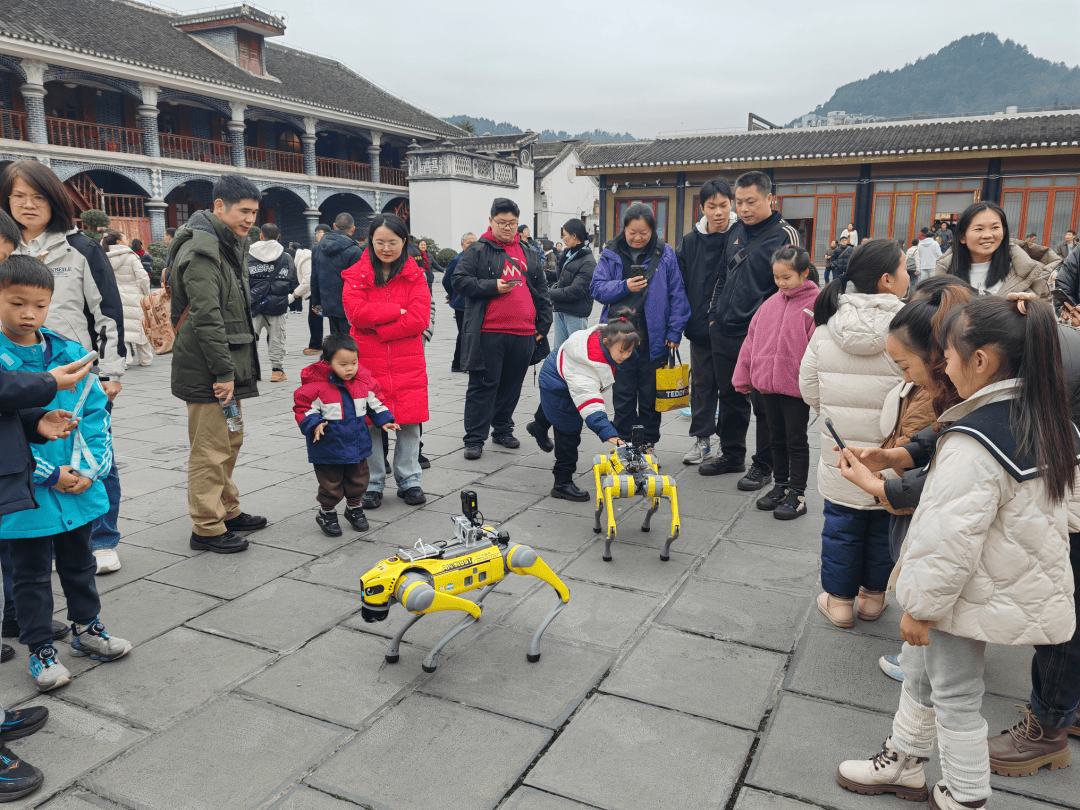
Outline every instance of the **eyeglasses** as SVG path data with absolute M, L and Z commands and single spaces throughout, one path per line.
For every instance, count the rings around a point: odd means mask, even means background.
M 48 199 L 43 195 L 37 194 L 33 195 L 17 194 L 11 194 L 8 199 L 12 205 L 23 207 L 30 205 L 37 206 L 44 206 L 48 204 Z
M 511 229 L 516 228 L 518 224 L 518 220 L 504 221 L 493 219 L 492 223 L 503 229 Z
M 400 240 L 390 241 L 392 242 L 373 241 L 374 246 L 377 250 L 388 249 L 396 249 L 402 247 L 402 243 Z

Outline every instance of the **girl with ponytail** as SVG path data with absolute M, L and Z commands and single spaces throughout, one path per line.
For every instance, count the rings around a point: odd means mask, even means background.
M 633 310 L 621 306 L 610 311 L 606 322 L 589 329 L 575 331 L 544 362 L 539 377 L 541 402 L 526 429 L 544 452 L 555 452 L 553 497 L 582 502 L 592 499 L 590 494 L 573 483 L 582 431 L 586 425 L 603 441 L 616 445 L 623 444 L 606 413 L 603 393 L 613 385 L 617 367 L 632 356 L 640 343 Z M 548 436 L 549 429 L 554 429 L 554 443 Z
M 923 767 L 937 739 L 945 778 L 933 788 L 932 808 L 984 807 L 991 792 L 987 725 L 981 716 L 985 644 L 1052 645 L 1070 641 L 1075 627 L 1072 572 L 1069 559 L 1067 498 L 1071 496 L 1077 467 L 1077 434 L 1070 417 L 1053 308 L 1039 300 L 1013 301 L 986 295 L 947 313 L 938 330 L 948 377 L 963 401 L 941 415 L 943 430 L 892 581 L 904 612 L 900 630 L 906 644 L 900 658 L 904 681 L 899 708 L 882 751 L 870 760 L 843 762 L 837 774 L 841 785 L 860 792 L 892 792 L 905 798 L 927 798 Z M 1068 762 L 1068 747 L 1050 754 L 1042 764 L 1063 768 Z

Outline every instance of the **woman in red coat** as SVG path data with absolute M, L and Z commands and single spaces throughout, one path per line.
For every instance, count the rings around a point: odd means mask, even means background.
M 378 214 L 370 223 L 366 249 L 358 262 L 343 272 L 343 305 L 359 350 L 359 360 L 381 387 L 383 403 L 390 409 L 401 429 L 396 436 L 393 466 L 399 496 L 412 506 L 427 502 L 422 488 L 419 458 L 420 425 L 428 419 L 427 377 L 422 335 L 429 323 L 431 294 L 423 271 L 407 253 L 408 231 L 402 220 L 392 214 Z M 366 510 L 380 507 L 386 477 L 383 463 L 370 464 L 370 482 L 362 504 Z M 374 447 L 381 444 L 380 428 L 370 425 Z

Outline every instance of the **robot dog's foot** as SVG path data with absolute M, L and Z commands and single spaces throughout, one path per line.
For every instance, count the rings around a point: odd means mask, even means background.
M 384 659 L 387 664 L 396 664 L 399 660 L 399 654 L 385 654 Z
M 437 669 L 437 665 L 433 665 L 429 666 L 426 664 L 422 664 L 422 670 L 426 673 L 434 673 Z
M 539 653 L 535 654 L 535 655 L 531 653 L 527 653 L 527 661 L 531 663 L 535 663 L 539 661 L 541 656 Z

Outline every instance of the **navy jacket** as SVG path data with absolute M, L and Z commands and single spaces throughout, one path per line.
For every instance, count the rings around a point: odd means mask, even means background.
M 442 285 L 449 299 L 449 306 L 458 311 L 463 311 L 466 307 L 467 299 L 453 290 L 452 279 L 453 273 L 463 253 L 457 254 L 448 264 L 443 274 Z
M 342 291 L 343 287 L 342 272 L 358 262 L 362 254 L 362 249 L 352 236 L 340 231 L 334 230 L 326 233 L 313 249 L 312 254 L 311 285 L 310 306 L 322 308 L 323 315 L 342 319 L 346 317 L 342 301 Z
M 28 442 L 43 443 L 44 439 L 37 434 L 36 424 L 47 413 L 42 406 L 48 405 L 58 393 L 55 379 L 50 373 L 32 373 L 0 369 L 0 447 L 4 448 L 0 456 L 0 516 L 37 507 L 34 492 L 34 460 Z

